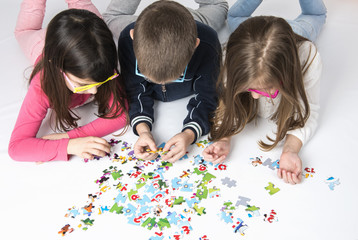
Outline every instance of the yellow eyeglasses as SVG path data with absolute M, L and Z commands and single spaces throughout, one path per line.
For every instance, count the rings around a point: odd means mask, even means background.
M 72 82 L 63 71 L 64 76 L 67 81 L 71 86 L 73 89 L 73 93 L 77 93 L 80 92 L 85 91 L 92 88 L 92 87 L 99 86 L 107 82 L 108 81 L 112 80 L 120 75 L 117 73 L 114 74 L 104 81 L 102 82 L 86 85 L 85 86 L 75 87 L 72 83 Z

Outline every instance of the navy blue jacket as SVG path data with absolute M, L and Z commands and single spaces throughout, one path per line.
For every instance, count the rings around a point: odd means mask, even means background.
M 121 73 L 124 80 L 129 98 L 129 113 L 131 124 L 136 135 L 136 125 L 144 121 L 152 130 L 152 125 L 154 121 L 154 112 L 153 108 L 154 100 L 166 101 L 172 101 L 186 97 L 190 95 L 194 95 L 189 101 L 187 105 L 188 113 L 183 122 L 183 127 L 182 131 L 188 128 L 192 130 L 196 136 L 194 142 L 201 136 L 209 133 L 210 127 L 210 118 L 217 105 L 216 83 L 220 69 L 221 53 L 221 46 L 216 31 L 202 23 L 196 22 L 198 35 L 200 42 L 193 55 L 188 65 L 185 77 L 185 81 L 179 83 L 157 84 L 147 81 L 143 77 L 136 75 L 136 59 L 133 48 L 133 43 L 129 31 L 134 28 L 135 23 L 131 23 L 122 31 L 118 41 L 118 53 L 121 66 Z

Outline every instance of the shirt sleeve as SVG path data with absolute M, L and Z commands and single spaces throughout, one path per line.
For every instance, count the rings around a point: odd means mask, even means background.
M 153 107 L 154 103 L 154 100 L 152 96 L 154 83 L 151 83 L 147 81 L 142 77 L 135 74 L 135 58 L 133 50 L 132 40 L 128 37 L 120 37 L 119 39 L 118 48 L 119 58 L 121 65 L 121 71 L 126 86 L 126 90 L 129 97 L 129 113 L 130 123 L 133 129 L 133 131 L 137 136 L 136 126 L 140 123 L 145 122 L 152 130 L 152 125 L 154 121 L 154 111 Z
M 42 161 L 40 162 L 59 160 L 68 160 L 67 147 L 69 139 L 51 140 L 47 140 L 36 138 L 36 136 L 43 120 L 46 116 L 49 105 L 49 100 L 42 90 L 38 79 L 33 79 L 23 102 L 13 131 L 10 140 L 8 151 L 11 158 L 17 161 L 25 161 L 29 162 L 34 161 Z
M 313 43 L 307 41 L 301 45 L 300 50 L 299 48 L 301 62 L 307 60 L 306 72 L 303 77 L 304 83 L 305 88 L 308 101 L 310 108 L 310 115 L 303 128 L 301 128 L 289 131 L 287 133 L 295 136 L 300 139 L 303 145 L 308 142 L 313 135 L 317 127 L 318 123 L 319 112 L 320 106 L 319 102 L 320 94 L 320 81 L 322 69 L 322 63 L 320 55 L 317 50 Z
M 192 97 L 187 105 L 188 114 L 184 120 L 183 131 L 188 128 L 192 130 L 195 134 L 194 142 L 203 135 L 209 134 L 210 128 L 210 119 L 213 113 L 217 106 L 217 100 L 216 83 L 218 76 L 220 68 L 220 59 L 221 53 L 220 44 L 218 43 L 217 49 L 210 48 L 205 51 L 207 54 L 202 60 L 201 66 L 199 68 L 197 73 L 197 77 L 194 81 L 193 86 L 195 95 Z

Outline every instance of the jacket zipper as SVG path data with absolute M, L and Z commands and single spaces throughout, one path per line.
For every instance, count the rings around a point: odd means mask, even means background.
M 165 84 L 162 84 L 162 90 L 163 96 L 165 103 L 167 101 L 166 90 Z

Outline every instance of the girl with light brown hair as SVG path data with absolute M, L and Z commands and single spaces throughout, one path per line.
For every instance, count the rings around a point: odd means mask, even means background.
M 326 10 L 321 0 L 300 0 L 302 13 L 295 21 L 287 21 L 281 18 L 270 16 L 249 17 L 263 0 L 239 0 L 229 11 L 229 26 L 238 26 L 231 35 L 227 43 L 225 61 L 218 80 L 219 104 L 213 119 L 213 125 L 210 132 L 210 140 L 215 142 L 203 151 L 205 160 L 219 163 L 225 160 L 230 150 L 230 141 L 232 136 L 242 131 L 247 124 L 258 117 L 266 118 L 274 122 L 277 126 L 274 137 L 267 136 L 268 141 L 259 140 L 259 145 L 262 150 L 269 151 L 276 147 L 284 139 L 283 148 L 279 163 L 278 177 L 288 183 L 295 184 L 301 182 L 302 174 L 302 162 L 298 154 L 302 147 L 312 136 L 317 126 L 319 103 L 319 82 L 322 66 L 320 57 L 315 46 L 310 40 L 315 40 L 324 24 L 326 16 Z

